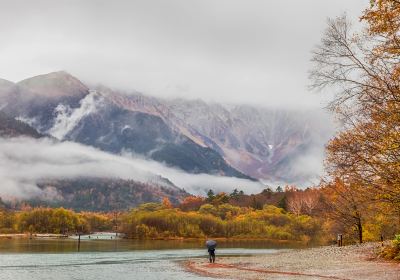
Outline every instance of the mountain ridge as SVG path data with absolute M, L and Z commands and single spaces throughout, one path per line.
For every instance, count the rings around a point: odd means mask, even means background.
M 302 148 L 306 154 L 316 154 L 315 147 L 317 147 L 319 156 L 316 160 L 322 160 L 324 145 L 328 140 L 333 130 L 333 125 L 328 116 L 318 111 L 302 110 L 295 111 L 291 110 L 269 109 L 247 105 L 227 105 L 215 103 L 208 103 L 201 100 L 169 99 L 162 99 L 151 97 L 147 97 L 141 94 L 127 94 L 119 95 L 115 92 L 107 92 L 119 106 L 132 110 L 150 113 L 161 117 L 172 127 L 203 147 L 209 147 L 220 153 L 229 164 L 242 172 L 256 178 L 290 183 L 307 182 L 312 177 L 317 178 L 318 174 L 313 177 L 312 165 L 307 171 L 287 176 L 284 173 L 293 173 L 288 166 L 296 163 L 288 163 L 300 160 Z
M 111 98 L 106 98 L 92 89 L 92 91 L 77 79 L 64 72 L 53 72 L 26 79 L 19 83 L 5 106 L 4 111 L 17 118 L 26 122 L 40 132 L 52 135 L 60 140 L 69 140 L 93 146 L 109 152 L 118 154 L 124 151 L 132 151 L 191 173 L 205 173 L 215 175 L 231 176 L 248 179 L 252 178 L 238 171 L 226 163 L 222 156 L 208 147 L 199 145 L 184 135 L 179 130 L 174 130 L 153 112 L 146 110 L 139 111 L 125 108 Z
M 292 110 L 270 109 L 245 105 L 227 105 L 215 103 L 207 103 L 202 100 L 166 99 L 149 96 L 136 92 L 131 93 L 112 89 L 104 86 L 90 87 L 86 86 L 76 78 L 65 72 L 55 72 L 30 78 L 38 80 L 69 79 L 78 81 L 71 84 L 78 86 L 69 88 L 62 94 L 55 94 L 62 97 L 55 102 L 44 99 L 46 110 L 41 111 L 41 106 L 28 110 L 13 110 L 26 117 L 25 121 L 30 121 L 33 126 L 41 132 L 50 132 L 58 125 L 58 129 L 71 130 L 66 133 L 59 133 L 58 137 L 87 144 L 117 153 L 126 149 L 141 153 L 163 162 L 190 172 L 216 174 L 249 178 L 256 178 L 273 182 L 302 183 L 318 177 L 313 166 L 304 166 L 305 158 L 323 153 L 323 146 L 330 134 L 329 122 L 326 118 L 326 128 L 321 126 L 320 121 L 322 114 L 314 112 L 304 112 Z M 187 159 L 198 161 L 188 169 L 187 160 L 180 160 L 179 152 Z M 203 168 L 200 160 L 204 155 L 209 167 Z M 137 121 L 147 123 L 132 129 L 132 125 L 137 125 Z M 91 91 L 97 93 L 96 98 L 90 99 Z M 69 100 L 69 91 L 73 91 L 73 101 Z M 153 143 L 147 148 L 139 148 L 146 143 Z M 191 143 L 188 151 L 182 143 Z M 225 166 L 229 166 L 233 169 L 227 173 L 221 170 L 229 170 Z M 159 149 L 171 152 L 164 152 L 160 158 Z M 111 120 L 113 116 L 118 116 L 118 121 Z M 201 154 L 192 153 L 197 149 Z M 217 157 L 220 163 L 213 162 Z M 29 84 L 27 79 L 21 83 Z M 312 158 L 316 163 L 319 158 Z M 61 85 L 69 84 L 62 81 Z M 102 134 L 97 133 L 102 130 Z

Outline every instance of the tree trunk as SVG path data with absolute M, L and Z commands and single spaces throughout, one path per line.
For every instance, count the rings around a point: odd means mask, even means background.
M 357 225 L 358 232 L 359 242 L 361 245 L 363 242 L 363 236 L 362 229 L 363 231 L 361 220 L 362 219 L 358 218 Z

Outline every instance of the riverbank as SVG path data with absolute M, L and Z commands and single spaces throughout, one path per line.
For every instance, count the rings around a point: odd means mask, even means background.
M 40 234 L 18 233 L 13 233 L 11 234 L 0 234 L 0 239 L 14 239 L 27 238 L 31 239 L 32 238 L 66 238 L 70 237 L 68 235 L 60 234 L 52 234 L 50 233 Z
M 296 245 L 299 247 L 305 247 L 313 244 L 308 241 L 294 240 L 284 240 L 267 238 L 255 237 L 233 237 L 229 238 L 223 237 L 212 237 L 211 239 L 215 240 L 219 242 L 230 242 L 241 241 L 246 242 L 259 241 L 268 242 L 285 245 L 286 244 Z M 192 237 L 169 237 L 147 238 L 125 238 L 124 233 L 106 232 L 95 232 L 93 233 L 88 233 L 82 234 L 82 237 L 89 236 L 105 234 L 114 236 L 116 234 L 126 240 L 164 241 L 200 242 L 204 242 L 208 239 L 205 237 L 194 238 Z M 0 233 L 0 239 L 9 239 L 32 238 L 77 238 L 76 234 L 65 235 L 63 234 L 41 233 L 12 233 L 4 234 Z M 317 240 L 313 243 L 320 244 Z
M 217 264 L 208 264 L 206 259 L 192 259 L 182 263 L 186 270 L 198 275 L 206 276 L 216 278 L 245 280 L 256 279 L 269 279 L 273 280 L 284 279 L 330 279 L 351 280 L 365 279 L 396 280 L 400 279 L 400 263 L 387 262 L 376 258 L 376 254 L 380 248 L 380 243 L 367 243 L 362 245 L 356 245 L 341 247 L 327 246 L 315 248 L 295 250 L 284 250 L 271 254 L 259 256 L 222 257 L 217 259 Z

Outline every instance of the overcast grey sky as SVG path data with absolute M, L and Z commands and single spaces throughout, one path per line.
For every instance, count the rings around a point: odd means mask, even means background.
M 0 0 L 0 77 L 14 81 L 52 71 L 65 70 L 87 82 L 104 84 L 125 89 L 135 89 L 144 93 L 164 97 L 176 97 L 200 98 L 210 101 L 258 104 L 268 106 L 321 106 L 322 96 L 307 92 L 307 72 L 309 68 L 310 51 L 319 41 L 326 24 L 326 18 L 340 15 L 345 12 L 356 21 L 361 13 L 368 5 L 369 0 L 294 0 L 290 1 L 254 0 L 120 0 L 95 1 L 91 0 Z

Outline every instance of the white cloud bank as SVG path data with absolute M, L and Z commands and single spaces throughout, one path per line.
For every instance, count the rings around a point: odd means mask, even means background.
M 338 16 L 345 12 L 356 21 L 369 2 L 365 0 L 304 0 L 300 1 L 236 0 L 167 0 L 118 0 L 114 1 L 84 0 L 41 0 L 37 1 L 17 0 L 0 1 L 0 32 L 2 36 L 0 47 L 0 77 L 15 81 L 42 73 L 65 70 L 87 82 L 100 83 L 163 97 L 199 98 L 210 101 L 240 103 L 285 107 L 314 106 L 320 107 L 326 100 L 320 95 L 312 95 L 307 91 L 310 50 L 319 42 L 326 25 L 326 18 Z
M 13 138 L 0 138 L 0 197 L 6 198 L 13 197 L 23 199 L 42 195 L 42 191 L 35 184 L 44 179 L 70 179 L 83 176 L 96 177 L 112 177 L 147 182 L 156 181 L 159 175 L 167 178 L 177 186 L 183 188 L 190 193 L 204 195 L 206 190 L 210 189 L 229 192 L 235 188 L 241 189 L 248 193 L 257 193 L 265 187 L 260 183 L 242 179 L 202 174 L 189 174 L 179 170 L 171 168 L 159 163 L 130 155 L 119 156 L 100 151 L 94 148 L 71 142 L 60 142 L 49 139 Z

